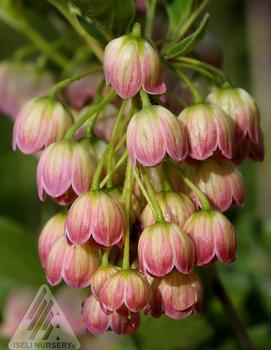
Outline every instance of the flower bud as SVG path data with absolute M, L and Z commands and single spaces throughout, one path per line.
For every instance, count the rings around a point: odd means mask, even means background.
M 166 92 L 166 87 L 162 80 L 162 69 L 160 59 L 157 52 L 148 41 L 132 34 L 130 35 L 125 35 L 113 40 L 106 46 L 104 56 L 104 72 L 107 83 L 113 86 L 119 95 L 124 99 L 130 98 L 136 95 L 141 88 L 151 94 L 162 94 Z
M 14 126 L 13 135 L 13 149 L 17 148 L 22 152 L 26 154 L 33 154 L 40 151 L 51 144 L 62 139 L 72 124 L 73 118 L 71 114 L 60 101 L 47 97 L 40 97 L 29 101 L 23 106 L 19 113 Z
M 120 243 L 123 237 L 125 224 L 123 211 L 119 204 L 107 193 L 100 191 L 93 192 L 88 192 L 80 196 L 73 204 L 69 211 L 66 226 L 66 233 L 70 241 L 74 243 L 81 244 L 85 243 L 92 236 L 97 243 L 106 246 L 111 246 Z
M 162 211 L 164 217 L 167 222 L 171 222 L 176 224 L 182 227 L 186 221 L 196 210 L 195 206 L 189 198 L 185 195 L 181 193 L 176 193 L 171 191 L 169 192 L 162 192 L 157 195 L 157 200 L 159 204 Z M 151 207 L 147 204 L 141 215 L 141 224 L 143 229 L 154 224 L 155 224 L 156 220 Z
M 250 141 L 256 144 L 259 142 L 260 136 L 260 114 L 257 106 L 253 98 L 244 90 L 240 88 L 224 87 L 226 88 L 221 88 L 210 94 L 207 98 L 210 102 L 216 104 L 221 108 L 231 117 L 234 122 L 236 126 L 236 141 L 240 142 L 242 140 L 247 136 L 250 140 Z
M 176 117 L 168 110 L 161 106 L 153 105 L 141 110 L 133 116 L 129 124 L 127 132 L 127 146 L 130 157 L 133 164 L 135 166 L 137 160 L 145 166 L 153 166 L 159 164 L 164 158 L 166 153 L 173 159 L 179 161 L 185 158 L 187 154 L 187 141 L 182 126 L 178 124 Z
M 100 303 L 103 310 L 109 313 L 111 312 L 118 311 L 120 312 L 123 307 L 127 308 L 130 311 L 135 313 L 144 310 L 149 304 L 151 296 L 151 290 L 150 286 L 146 280 L 141 273 L 136 270 L 122 270 L 111 276 L 102 286 L 99 294 L 100 298 Z
M 235 204 L 241 205 L 243 203 L 244 191 L 242 177 L 240 173 L 232 162 L 227 160 L 222 161 L 218 161 L 214 159 L 209 159 L 195 165 L 190 166 L 188 176 L 200 189 L 200 190 L 206 194 L 213 207 L 221 211 L 225 211 Z M 197 196 L 194 192 L 190 192 L 190 196 L 199 208 L 201 207 L 201 203 Z
M 83 308 L 83 318 L 89 332 L 96 335 L 101 334 L 108 330 L 112 330 L 118 334 L 125 334 L 130 335 L 138 329 L 140 321 L 139 314 L 131 313 L 126 309 L 126 313 L 121 315 L 116 312 L 111 313 L 113 314 L 108 315 L 102 310 L 99 303 L 92 294 L 91 296 L 86 299 Z
M 54 82 L 52 75 L 48 72 L 38 70 L 34 64 L 26 63 L 4 62 L 0 64 L 0 111 L 15 119 L 20 110 L 24 104 L 33 98 L 40 96 L 46 95 Z
M 76 197 L 76 196 L 89 190 L 92 179 L 95 169 L 95 163 L 89 152 L 82 144 L 63 140 L 49 146 L 43 153 L 40 158 L 37 170 L 37 180 L 39 196 L 42 201 L 46 198 L 46 193 L 54 198 L 60 205 L 67 205 L 72 203 Z
M 48 256 L 54 244 L 59 237 L 63 236 L 64 232 L 65 222 L 66 218 L 66 214 L 61 213 L 57 213 L 59 214 L 54 215 L 46 224 L 43 228 L 39 238 L 38 245 L 39 254 L 41 262 L 43 267 L 45 267 L 47 262 Z
M 153 317 L 160 317 L 163 312 L 169 317 L 175 319 L 183 319 L 194 313 L 199 314 L 203 295 L 203 290 L 201 282 L 195 272 L 185 275 L 174 269 L 169 275 L 154 280 L 152 284 L 153 300 L 150 312 Z
M 212 104 L 202 103 L 185 108 L 181 113 L 178 118 L 180 122 L 184 127 L 188 137 L 189 150 L 188 151 L 189 156 L 197 160 L 203 160 L 208 158 L 213 155 L 216 151 L 220 151 L 224 157 L 231 159 L 234 154 L 234 146 L 235 128 L 232 119 L 223 112 L 224 111 L 217 106 Z
M 100 298 L 100 292 L 102 287 L 105 282 L 120 270 L 120 268 L 116 266 L 108 265 L 106 266 L 100 266 L 96 271 L 92 277 L 91 282 L 91 291 L 94 296 L 98 301 Z
M 203 266 L 217 260 L 224 263 L 230 263 L 234 261 L 236 252 L 237 244 L 235 231 L 233 226 L 229 220 L 222 214 L 218 211 L 212 210 L 210 211 L 202 211 L 194 213 L 187 221 L 184 226 L 184 230 L 191 238 L 193 240 L 196 251 L 195 263 L 199 266 Z
M 55 242 L 55 243 L 50 251 L 45 269 L 48 281 L 52 285 L 59 284 L 62 278 L 69 287 L 76 288 L 84 288 L 90 285 L 91 278 L 93 274 L 99 266 L 99 250 L 95 245 L 88 243 L 81 245 L 75 245 L 69 244 L 64 235 Z
M 141 234 L 138 245 L 138 254 L 140 267 L 142 271 L 158 277 L 163 276 L 171 272 L 174 267 L 185 274 L 189 273 L 192 269 L 195 254 L 193 244 L 190 238 L 182 231 L 180 227 L 172 223 L 159 223 L 148 227 Z

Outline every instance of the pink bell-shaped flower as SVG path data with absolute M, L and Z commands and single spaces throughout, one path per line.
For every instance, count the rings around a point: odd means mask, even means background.
M 162 80 L 162 67 L 158 53 L 148 41 L 131 33 L 132 34 L 125 35 L 113 40 L 106 46 L 104 56 L 104 72 L 107 83 L 115 88 L 119 96 L 125 99 L 135 96 L 142 87 L 147 93 L 154 94 L 162 94 L 166 92 L 166 87 Z
M 65 226 L 66 214 L 61 213 L 57 213 L 59 214 L 54 215 L 46 224 L 43 228 L 41 233 L 39 237 L 38 246 L 39 254 L 41 262 L 43 267 L 45 267 L 47 263 L 48 256 L 54 244 L 59 237 L 63 236 L 65 228 Z
M 0 65 L 0 111 L 6 114 L 15 120 L 23 105 L 33 98 L 46 95 L 49 91 L 50 87 L 53 85 L 54 81 L 53 77 L 50 72 L 39 70 L 33 63 L 11 62 L 2 62 Z
M 164 313 L 169 317 L 175 319 L 182 319 L 187 317 L 193 313 L 199 314 L 203 295 L 203 287 L 198 277 L 195 272 L 185 275 L 174 269 L 171 273 L 166 276 L 159 278 L 153 280 L 152 287 L 153 297 L 150 312 L 153 317 L 159 317 Z
M 120 270 L 120 268 L 116 266 L 108 265 L 104 266 L 100 266 L 96 271 L 92 277 L 91 282 L 91 291 L 95 298 L 99 300 L 100 298 L 100 292 L 102 287 L 105 282 Z
M 102 286 L 100 291 L 99 296 L 100 303 L 102 308 L 105 312 L 110 313 L 117 311 L 120 313 L 123 308 L 127 309 L 132 312 L 136 313 L 145 309 L 149 306 L 151 295 L 151 289 L 149 284 L 142 274 L 136 270 L 122 270 L 111 276 Z
M 215 159 L 211 158 L 192 166 L 189 167 L 188 177 L 199 187 L 201 191 L 205 193 L 213 207 L 221 211 L 225 211 L 235 204 L 242 205 L 243 201 L 244 193 L 243 183 L 241 174 L 232 162 L 227 160 L 222 161 L 218 161 Z M 190 196 L 199 208 L 201 207 L 200 201 L 194 192 L 190 192 Z
M 49 146 L 42 154 L 37 169 L 37 177 L 38 191 L 40 199 L 44 200 L 46 196 L 46 193 L 55 199 L 60 205 L 67 205 L 72 203 L 78 195 L 89 190 L 95 169 L 95 162 L 87 148 L 83 144 L 79 143 L 63 140 Z
M 91 279 L 92 276 L 99 266 L 99 249 L 93 243 L 87 243 L 83 245 L 74 245 L 69 243 L 63 235 L 54 244 L 49 254 L 45 268 L 46 274 L 48 281 L 51 285 L 55 285 L 59 284 L 62 278 L 69 287 L 76 288 L 84 288 L 90 285 Z
M 140 322 L 140 318 L 138 313 L 131 313 L 127 309 L 125 315 L 122 311 L 121 315 L 116 312 L 114 312 L 108 315 L 102 309 L 100 305 L 99 301 L 97 301 L 93 295 L 92 295 L 85 300 L 83 308 L 83 318 L 89 332 L 96 335 L 101 334 L 109 330 L 111 330 L 118 334 L 123 334 L 130 335 L 134 333 L 138 329 Z
M 236 141 L 240 142 L 241 141 L 248 137 L 251 142 L 255 144 L 259 143 L 260 137 L 260 115 L 259 110 L 254 100 L 251 95 L 244 90 L 240 88 L 226 87 L 222 87 L 208 95 L 207 99 L 208 101 L 217 105 L 225 111 L 227 115 L 231 117 L 234 122 L 236 126 Z
M 120 243 L 123 237 L 125 224 L 123 211 L 118 202 L 111 197 L 108 193 L 101 191 L 91 191 L 80 196 L 73 204 L 69 211 L 66 226 L 66 233 L 70 241 L 78 244 L 82 244 L 89 240 L 91 236 L 99 244 L 105 246 L 112 246 Z
M 203 160 L 208 158 L 218 151 L 225 157 L 230 159 L 234 156 L 235 136 L 235 127 L 232 120 L 224 111 L 214 104 L 206 103 L 199 103 L 185 108 L 180 114 L 178 118 L 180 122 L 184 127 L 188 138 L 189 149 L 187 154 L 192 158 L 198 160 Z
M 130 158 L 135 167 L 137 161 L 145 166 L 154 166 L 160 163 L 165 157 L 166 153 L 173 159 L 179 161 L 183 160 L 187 154 L 187 140 L 182 127 L 174 115 L 164 107 L 156 105 L 152 105 L 141 110 L 133 116 L 129 124 L 127 132 L 127 146 Z
M 181 193 L 176 193 L 172 191 L 167 191 L 157 194 L 157 200 L 159 204 L 162 211 L 164 217 L 167 222 L 171 222 L 176 224 L 182 227 L 186 221 L 196 210 L 195 206 L 189 198 L 185 195 Z M 147 204 L 142 213 L 140 219 L 142 228 L 144 229 L 149 226 L 153 225 L 156 221 L 153 212 L 152 208 Z
M 180 227 L 172 223 L 160 223 L 147 227 L 141 234 L 138 245 L 138 255 L 140 267 L 143 272 L 157 277 L 164 276 L 172 271 L 175 266 L 180 272 L 187 274 L 192 270 L 195 255 L 193 243 L 186 233 L 182 231 Z
M 49 146 L 51 144 L 62 139 L 65 135 L 67 131 L 71 126 L 73 122 L 73 117 L 67 108 L 58 100 L 48 97 L 38 97 L 38 98 L 31 100 L 22 107 L 15 122 L 13 133 L 13 149 L 17 148 L 22 152 L 26 154 L 33 154 L 38 152 Z
M 237 242 L 234 228 L 230 221 L 222 214 L 219 211 L 212 210 L 208 211 L 200 211 L 193 214 L 187 221 L 184 226 L 184 230 L 191 238 L 193 240 L 196 252 L 195 263 L 199 266 L 203 266 L 217 260 L 223 263 L 230 263 L 234 261 L 237 247 Z

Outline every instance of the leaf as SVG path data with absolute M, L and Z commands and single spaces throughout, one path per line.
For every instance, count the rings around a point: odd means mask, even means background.
M 34 285 L 38 285 L 44 282 L 44 276 L 37 253 L 37 247 L 29 234 L 21 227 L 16 223 L 6 218 L 0 216 L 0 239 L 1 243 L 0 248 L 0 278 L 15 284 Z
M 203 18 L 202 22 L 201 23 L 195 32 L 185 38 L 177 44 L 174 46 L 170 48 L 163 54 L 164 58 L 169 59 L 175 58 L 179 56 L 184 55 L 193 50 L 197 45 L 203 38 L 205 35 L 208 26 L 210 15 L 207 13 Z
M 194 4 L 195 4 L 195 0 L 167 0 L 167 7 L 166 7 L 169 19 L 169 29 L 170 33 L 171 33 L 175 32 L 176 28 L 179 28 L 190 15 L 192 11 Z
M 71 0 L 81 11 L 83 15 L 91 19 L 95 23 L 99 24 L 102 28 L 109 32 L 113 33 L 115 36 L 119 36 L 128 31 L 131 25 L 134 18 L 135 12 L 134 0 L 108 0 L 104 1 L 98 0 Z

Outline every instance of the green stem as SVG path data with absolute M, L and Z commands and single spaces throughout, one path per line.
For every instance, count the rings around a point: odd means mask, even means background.
M 218 86 L 220 86 L 221 83 L 219 78 L 219 82 L 216 76 L 207 70 L 198 66 L 193 65 L 188 63 L 184 63 L 178 62 L 179 63 L 174 63 L 174 65 L 179 66 L 183 68 L 188 69 L 195 71 L 199 73 L 203 76 L 204 76 L 208 79 L 213 82 Z
M 130 160 L 128 160 L 126 170 L 126 175 L 124 184 L 122 200 L 124 205 L 124 211 L 126 222 L 126 228 L 124 242 L 123 260 L 122 269 L 127 271 L 130 267 L 130 261 L 129 257 L 130 249 L 130 214 L 131 204 L 132 194 L 133 174 L 133 170 L 132 165 Z
M 73 82 L 81 79 L 88 75 L 98 72 L 102 71 L 102 67 L 100 66 L 96 67 L 93 67 L 90 69 L 80 74 L 63 80 L 55 84 L 50 90 L 48 94 L 51 97 L 55 97 L 58 93 L 61 90 L 71 83 Z
M 139 175 L 135 170 L 135 176 L 141 190 L 149 205 L 152 210 L 155 217 L 157 223 L 164 223 L 165 221 L 162 211 L 156 197 L 156 195 L 148 176 L 143 167 L 140 168 L 143 181 L 143 182 L 141 180 Z M 143 183 L 144 182 L 146 186 L 146 190 L 144 186 Z
M 100 178 L 104 164 L 105 160 L 106 159 L 118 136 L 119 128 L 120 123 L 123 116 L 123 114 L 126 104 L 128 100 L 124 100 L 122 103 L 120 110 L 116 118 L 114 127 L 112 133 L 111 139 L 106 148 L 101 159 L 100 160 L 97 166 L 93 179 L 91 190 L 96 191 L 100 189 L 99 181 L 100 183 Z
M 162 172 L 163 170 L 163 190 L 166 192 L 172 191 L 172 188 L 169 176 L 168 166 L 166 162 L 163 165 Z
M 100 188 L 103 188 L 106 184 L 110 177 L 111 176 L 112 178 L 112 176 L 115 172 L 126 160 L 128 156 L 128 151 L 126 150 L 122 155 L 121 157 L 114 168 L 113 170 L 112 168 L 112 172 L 107 174 L 100 184 Z
M 195 103 L 200 103 L 202 102 L 202 98 L 198 90 L 192 82 L 184 73 L 179 70 L 176 69 L 175 71 L 177 76 L 182 80 L 188 89 L 189 89 L 193 96 L 194 102 Z
M 131 34 L 133 36 L 136 38 L 140 38 L 141 36 L 141 27 L 140 23 L 136 22 L 133 26 Z
M 207 211 L 213 210 L 212 209 L 212 207 L 207 198 L 205 194 L 188 178 L 182 171 L 179 167 L 179 166 L 172 162 L 171 163 L 175 168 L 178 171 L 179 175 L 184 183 L 194 192 L 200 201 L 201 203 L 202 210 Z
M 142 104 L 142 107 L 145 108 L 150 106 L 151 105 L 148 94 L 143 90 L 141 88 L 140 92 L 140 96 Z
M 13 54 L 13 59 L 16 61 L 21 61 L 26 57 L 36 52 L 37 50 L 37 48 L 32 44 L 28 44 L 28 45 L 21 47 L 15 51 L 14 56 Z
M 51 61 L 62 69 L 69 63 L 67 59 L 53 48 L 50 43 L 49 43 L 31 26 L 23 16 L 23 9 L 21 8 L 18 9 L 13 6 L 11 7 L 3 5 L 0 9 L 0 18 L 6 23 L 16 30 L 21 32 L 32 41 L 32 43 L 48 57 Z
M 178 57 L 178 62 L 191 64 L 192 66 L 197 67 L 198 67 L 205 70 L 210 71 L 214 74 L 218 76 L 221 80 L 222 84 L 224 83 L 228 83 L 230 84 L 229 78 L 228 77 L 224 71 L 214 66 L 201 61 L 193 58 L 187 57 L 180 57 L 179 59 Z
M 109 175 L 106 185 L 108 189 L 113 187 L 112 176 L 112 169 L 113 161 L 114 149 L 112 146 L 108 153 L 106 161 L 106 173 L 111 175 Z
M 104 251 L 103 255 L 102 256 L 102 260 L 101 265 L 104 267 L 109 265 L 109 257 L 112 247 L 107 247 Z
M 147 1 L 148 6 L 146 14 L 146 21 L 145 36 L 150 39 L 152 38 L 153 29 L 153 25 L 155 13 L 157 2 L 157 0 Z
M 112 89 L 99 103 L 92 106 L 86 114 L 85 114 L 73 124 L 73 126 L 68 130 L 66 134 L 65 139 L 70 140 L 73 138 L 76 132 L 88 119 L 93 118 L 96 120 L 97 116 L 104 107 L 111 101 L 116 97 L 116 94 Z
M 71 12 L 69 7 L 69 3 L 67 2 L 60 3 L 59 1 L 55 0 L 48 0 L 51 4 L 57 8 L 64 16 L 81 37 L 85 40 L 91 49 L 92 51 L 101 62 L 103 61 L 103 56 L 104 52 L 98 41 L 89 34 L 81 25 L 75 13 Z
M 203 0 L 197 8 L 197 9 L 194 10 L 190 17 L 186 20 L 184 24 L 181 25 L 181 27 L 176 29 L 176 33 L 173 39 L 173 43 L 174 43 L 181 39 L 182 37 L 187 31 L 195 21 L 200 14 L 207 5 L 208 4 L 210 0 Z

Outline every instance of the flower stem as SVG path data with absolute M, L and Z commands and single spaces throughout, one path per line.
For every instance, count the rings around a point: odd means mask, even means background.
M 128 151 L 126 150 L 122 155 L 121 157 L 114 168 L 113 170 L 112 168 L 112 172 L 107 174 L 100 184 L 100 188 L 103 188 L 106 184 L 110 177 L 110 175 L 111 177 L 118 168 L 119 170 L 119 168 L 126 160 L 128 156 Z
M 228 77 L 224 71 L 214 66 L 201 61 L 193 58 L 187 57 L 179 57 L 178 60 L 178 62 L 185 63 L 192 65 L 192 66 L 200 68 L 211 72 L 217 76 L 218 76 L 221 81 L 222 84 L 226 83 L 230 84 L 230 81 Z
M 126 170 L 126 175 L 124 184 L 122 200 L 124 205 L 124 210 L 126 222 L 125 238 L 124 243 L 123 260 L 122 269 L 125 270 L 129 269 L 130 265 L 129 252 L 130 254 L 130 213 L 132 194 L 133 174 L 133 170 L 132 165 L 130 160 L 128 160 Z
M 213 210 L 212 209 L 212 207 L 207 198 L 205 194 L 188 178 L 182 171 L 178 166 L 171 162 L 172 165 L 174 165 L 175 169 L 178 171 L 179 175 L 184 183 L 194 192 L 200 201 L 201 203 L 202 210 L 207 211 Z
M 89 34 L 81 25 L 75 13 L 71 12 L 69 7 L 69 3 L 64 1 L 65 2 L 61 2 L 57 0 L 48 0 L 51 4 L 57 8 L 64 16 L 73 27 L 78 34 L 85 40 L 91 49 L 92 51 L 101 62 L 103 61 L 103 56 L 104 52 L 98 41 Z
M 147 1 L 148 6 L 146 14 L 146 21 L 145 36 L 150 39 L 152 38 L 153 27 L 153 23 L 154 19 L 155 11 L 157 3 L 157 0 Z
M 148 94 L 143 90 L 141 88 L 140 93 L 140 94 L 142 105 L 142 107 L 145 108 L 151 105 Z
M 102 67 L 100 66 L 96 66 L 98 67 L 93 67 L 90 69 L 80 74 L 63 80 L 55 84 L 50 90 L 48 94 L 51 97 L 55 97 L 58 93 L 61 90 L 71 83 L 75 81 L 79 80 L 91 74 L 102 71 Z
M 192 82 L 184 73 L 179 70 L 176 69 L 175 71 L 177 76 L 182 80 L 188 89 L 189 89 L 193 96 L 194 102 L 195 103 L 200 103 L 202 102 L 202 98 L 198 90 Z
M 115 121 L 114 127 L 112 133 L 111 139 L 106 148 L 101 159 L 100 160 L 95 171 L 91 188 L 91 190 L 96 191 L 100 190 L 100 178 L 104 164 L 105 161 L 111 149 L 114 145 L 119 134 L 119 128 L 125 107 L 128 100 L 124 100 L 122 103 L 121 107 Z
M 184 68 L 188 69 L 193 70 L 199 73 L 203 76 L 204 76 L 208 79 L 213 82 L 218 86 L 222 85 L 221 84 L 220 79 L 218 80 L 216 76 L 211 72 L 199 66 L 194 65 L 187 63 L 177 62 L 173 65 L 179 66 L 183 68 Z
M 104 268 L 104 266 L 108 266 L 109 264 L 109 257 L 112 247 L 107 247 L 107 249 L 106 247 L 102 256 L 102 260 L 101 264 Z
M 85 122 L 91 118 L 95 118 L 106 105 L 115 98 L 116 94 L 112 89 L 100 102 L 92 106 L 86 114 L 85 114 L 73 124 L 73 126 L 68 130 L 66 134 L 65 139 L 70 140 L 73 138 L 76 132 Z
M 150 181 L 148 176 L 143 167 L 142 166 L 140 170 L 144 183 L 145 181 L 146 188 L 141 180 L 140 176 L 136 170 L 135 173 L 135 177 L 143 194 L 155 217 L 157 223 L 164 223 L 165 221 L 162 211 L 156 197 L 155 192 Z
M 243 350 L 256 350 L 249 337 L 246 330 L 244 325 L 239 317 L 237 312 L 228 295 L 225 289 L 218 273 L 214 265 L 211 265 L 205 269 L 206 274 L 208 278 L 210 284 L 214 293 L 221 303 L 225 313 L 240 345 Z

